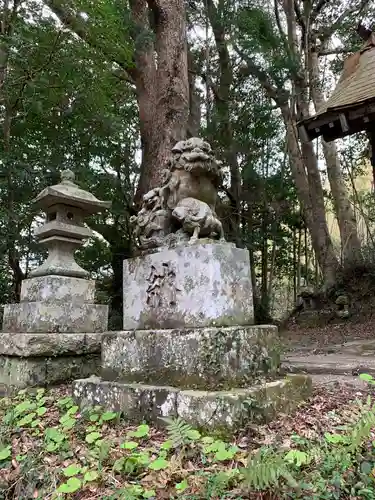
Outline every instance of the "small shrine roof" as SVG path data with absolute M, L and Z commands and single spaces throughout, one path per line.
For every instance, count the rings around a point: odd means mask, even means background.
M 375 35 L 373 32 L 361 50 L 349 56 L 345 61 L 343 72 L 331 96 L 314 116 L 301 120 L 298 124 L 301 140 L 311 140 L 321 135 L 328 141 L 358 132 L 366 128 L 369 122 L 375 120 Z
M 57 204 L 62 204 L 80 208 L 89 214 L 93 214 L 104 208 L 110 208 L 112 202 L 103 201 L 99 200 L 91 193 L 82 189 L 74 183 L 75 178 L 74 173 L 70 170 L 65 170 L 61 172 L 61 181 L 59 184 L 47 187 L 40 192 L 33 201 L 36 206 L 45 209 Z

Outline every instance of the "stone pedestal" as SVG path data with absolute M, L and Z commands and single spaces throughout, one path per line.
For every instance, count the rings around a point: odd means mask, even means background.
M 48 248 L 48 257 L 44 263 L 30 273 L 31 278 L 24 280 L 21 286 L 20 303 L 5 305 L 3 316 L 3 331 L 0 335 L 0 391 L 8 392 L 15 388 L 53 384 L 68 381 L 78 376 L 83 377 L 96 373 L 100 364 L 101 337 L 108 327 L 108 306 L 95 304 L 95 282 L 87 279 L 89 274 L 74 261 L 74 251 L 83 244 L 84 240 L 92 235 L 92 231 L 84 225 L 84 217 L 109 207 L 110 203 L 101 201 L 75 184 L 73 171 L 63 171 L 60 184 L 45 188 L 34 200 L 34 204 L 46 212 L 45 224 L 36 229 L 35 237 Z
M 73 383 L 73 395 L 79 403 L 85 406 L 98 404 L 112 410 L 121 411 L 132 421 L 150 420 L 157 424 L 163 424 L 159 417 L 180 417 L 193 425 L 203 428 L 233 429 L 251 420 L 263 421 L 273 417 L 279 411 L 290 410 L 311 391 L 311 379 L 303 376 L 277 380 L 280 363 L 280 354 L 277 330 L 275 326 L 253 326 L 253 306 L 248 252 L 222 242 L 200 242 L 162 251 L 124 261 L 124 331 L 103 335 L 101 377 L 77 380 Z
M 37 386 L 69 381 L 79 376 L 87 376 L 97 373 L 100 362 L 101 340 L 102 334 L 107 331 L 108 313 L 108 306 L 94 304 L 95 282 L 80 278 L 49 275 L 24 280 L 21 289 L 21 303 L 4 306 L 3 331 L 0 335 L 0 390 L 4 391 L 12 387 L 20 388 L 32 385 Z
M 275 374 L 279 365 L 279 354 L 276 343 L 277 339 L 277 328 L 272 326 L 216 327 L 190 329 L 168 330 L 150 330 L 107 334 L 103 336 L 102 375 L 106 380 L 122 381 L 185 387 L 191 389 L 218 389 L 244 386 L 267 373 L 270 375 Z
M 248 250 L 236 248 L 233 244 L 227 243 L 204 242 L 199 244 L 183 246 L 124 261 L 123 276 L 124 330 L 164 328 L 196 328 L 210 326 L 220 327 L 224 326 L 251 325 L 253 321 L 253 301 Z

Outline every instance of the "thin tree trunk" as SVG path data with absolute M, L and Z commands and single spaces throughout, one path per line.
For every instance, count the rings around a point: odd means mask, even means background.
M 187 126 L 187 137 L 195 137 L 199 136 L 200 129 L 201 123 L 201 99 L 196 87 L 196 74 L 192 52 L 188 51 L 188 67 L 189 97 L 189 114 Z
M 327 224 L 324 203 L 321 199 L 321 183 L 319 173 L 314 172 L 314 165 L 310 157 L 311 151 L 305 151 L 308 155 L 302 159 L 300 152 L 295 120 L 292 118 L 291 111 L 288 105 L 281 106 L 281 108 L 287 132 L 287 137 L 288 149 L 290 157 L 290 163 L 297 191 L 304 217 L 312 239 L 312 244 L 324 277 L 325 285 L 329 287 L 335 284 L 338 265 L 338 261 L 332 243 Z M 309 177 L 309 182 L 306 174 L 304 161 L 305 159 Z M 314 185 L 318 192 L 313 192 Z
M 297 265 L 298 267 L 297 258 L 297 254 L 296 233 L 296 229 L 294 226 L 293 231 L 292 245 L 293 249 L 293 292 L 294 304 L 296 304 L 297 300 Z
M 302 251 L 301 253 L 302 245 L 301 247 L 302 235 L 302 230 L 300 226 L 298 229 L 298 233 L 297 252 L 297 290 L 299 291 L 301 287 L 301 257 Z
M 240 244 L 241 240 L 240 233 L 241 211 L 241 177 L 234 142 L 234 137 L 231 120 L 230 111 L 230 105 L 233 80 L 233 69 L 226 38 L 226 31 L 220 17 L 225 13 L 218 10 L 224 8 L 223 3 L 219 1 L 219 7 L 217 8 L 212 0 L 207 0 L 207 12 L 214 35 L 216 48 L 219 58 L 219 65 L 220 71 L 218 88 L 215 94 L 215 103 L 217 115 L 216 123 L 217 125 L 217 137 L 220 144 L 223 148 L 224 156 L 227 164 L 230 170 L 230 188 L 232 205 L 231 208 L 231 219 L 232 223 L 229 238 Z
M 304 248 L 305 260 L 305 264 L 306 272 L 305 270 L 306 280 L 306 284 L 308 284 L 310 283 L 309 276 L 308 271 L 309 273 L 309 262 L 310 264 L 309 257 L 308 237 L 308 236 L 306 227 L 304 227 Z
M 4 113 L 2 128 L 2 135 L 1 139 L 3 156 L 4 170 L 7 186 L 6 212 L 7 220 L 6 243 L 8 262 L 13 274 L 13 300 L 18 303 L 20 299 L 21 285 L 22 281 L 25 277 L 20 265 L 16 246 L 17 238 L 17 228 L 18 228 L 14 197 L 14 181 L 13 163 L 10 157 L 11 143 L 11 129 L 14 110 L 4 90 L 8 71 L 9 47 L 6 41 L 5 43 L 0 43 L 0 103 L 3 107 Z M 10 8 L 9 2 L 5 2 L 1 13 L 0 26 L 0 30 L 3 40 L 12 36 L 20 3 L 20 0 L 15 0 Z

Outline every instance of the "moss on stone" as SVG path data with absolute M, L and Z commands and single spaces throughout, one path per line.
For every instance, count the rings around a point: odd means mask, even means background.
M 136 382 L 170 384 L 183 388 L 226 388 L 248 386 L 260 378 L 273 377 L 278 373 L 280 365 L 280 348 L 276 329 L 272 327 L 247 326 L 249 327 L 186 329 L 128 332 L 117 334 L 105 335 L 103 339 L 103 378 L 110 380 L 120 380 L 126 382 Z
M 92 355 L 52 357 L 28 357 L 26 358 L 6 356 L 0 356 L 0 388 L 3 393 L 9 393 L 26 387 L 47 386 L 69 382 L 77 378 L 86 377 L 99 372 L 100 366 L 100 357 L 97 353 Z
M 292 410 L 304 399 L 310 396 L 312 386 L 310 377 L 304 375 L 300 375 L 260 385 L 249 389 L 234 389 L 227 391 L 180 390 L 174 387 L 101 381 L 96 379 L 78 380 L 73 383 L 73 394 L 77 402 L 83 406 L 98 404 L 115 411 L 122 411 L 129 421 L 143 419 L 161 426 L 163 422 L 159 417 L 179 417 L 194 426 L 209 431 L 211 434 L 213 430 L 222 435 L 254 422 L 258 423 L 271 420 L 280 412 L 288 412 Z

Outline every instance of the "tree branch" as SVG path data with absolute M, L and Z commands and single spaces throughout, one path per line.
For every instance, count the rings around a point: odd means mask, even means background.
M 278 4 L 277 0 L 274 0 L 274 10 L 276 21 L 276 22 L 280 35 L 282 38 L 286 51 L 288 52 L 288 45 L 287 38 L 286 34 L 282 28 L 279 12 L 278 8 Z
M 221 98 L 220 93 L 218 87 L 213 81 L 205 72 L 200 72 L 202 73 L 194 73 L 200 76 L 203 80 L 211 89 L 215 97 L 218 101 L 225 101 Z
M 325 5 L 329 3 L 330 0 L 319 0 L 316 5 L 313 9 L 311 13 L 311 21 L 313 21 L 318 15 Z
M 294 0 L 294 9 L 296 17 L 296 19 L 301 28 L 304 34 L 306 31 L 306 25 L 301 12 L 300 7 L 298 4 L 297 0 Z
M 333 35 L 337 28 L 338 28 L 345 18 L 357 12 L 358 16 L 366 7 L 370 2 L 370 0 L 362 0 L 359 6 L 354 7 L 346 9 L 331 25 L 329 28 L 324 28 L 317 33 L 317 37 L 319 37 L 321 42 L 324 43 L 329 40 L 329 38 Z M 322 8 L 329 0 L 322 0 L 318 3 L 322 3 Z
M 70 13 L 62 4 L 61 0 L 44 0 L 44 4 L 58 17 L 62 24 L 73 32 L 86 43 L 93 48 L 102 53 L 105 58 L 117 64 L 124 72 L 124 79 L 134 85 L 134 76 L 135 68 L 130 67 L 128 63 L 118 57 L 111 51 L 107 49 L 104 45 L 100 43 L 99 38 L 91 35 L 90 31 L 86 27 L 83 22 L 79 20 L 76 16 Z
M 339 48 L 337 49 L 318 49 L 317 52 L 319 57 L 322 56 L 334 55 L 349 54 L 353 52 L 353 50 L 352 49 L 344 48 Z
M 246 54 L 235 44 L 234 44 L 233 48 L 246 64 L 247 66 L 248 74 L 256 77 L 267 93 L 268 96 L 273 99 L 278 103 L 287 102 L 288 98 L 285 90 L 279 88 L 272 84 L 268 74 L 257 65 L 253 60 L 253 59 Z

